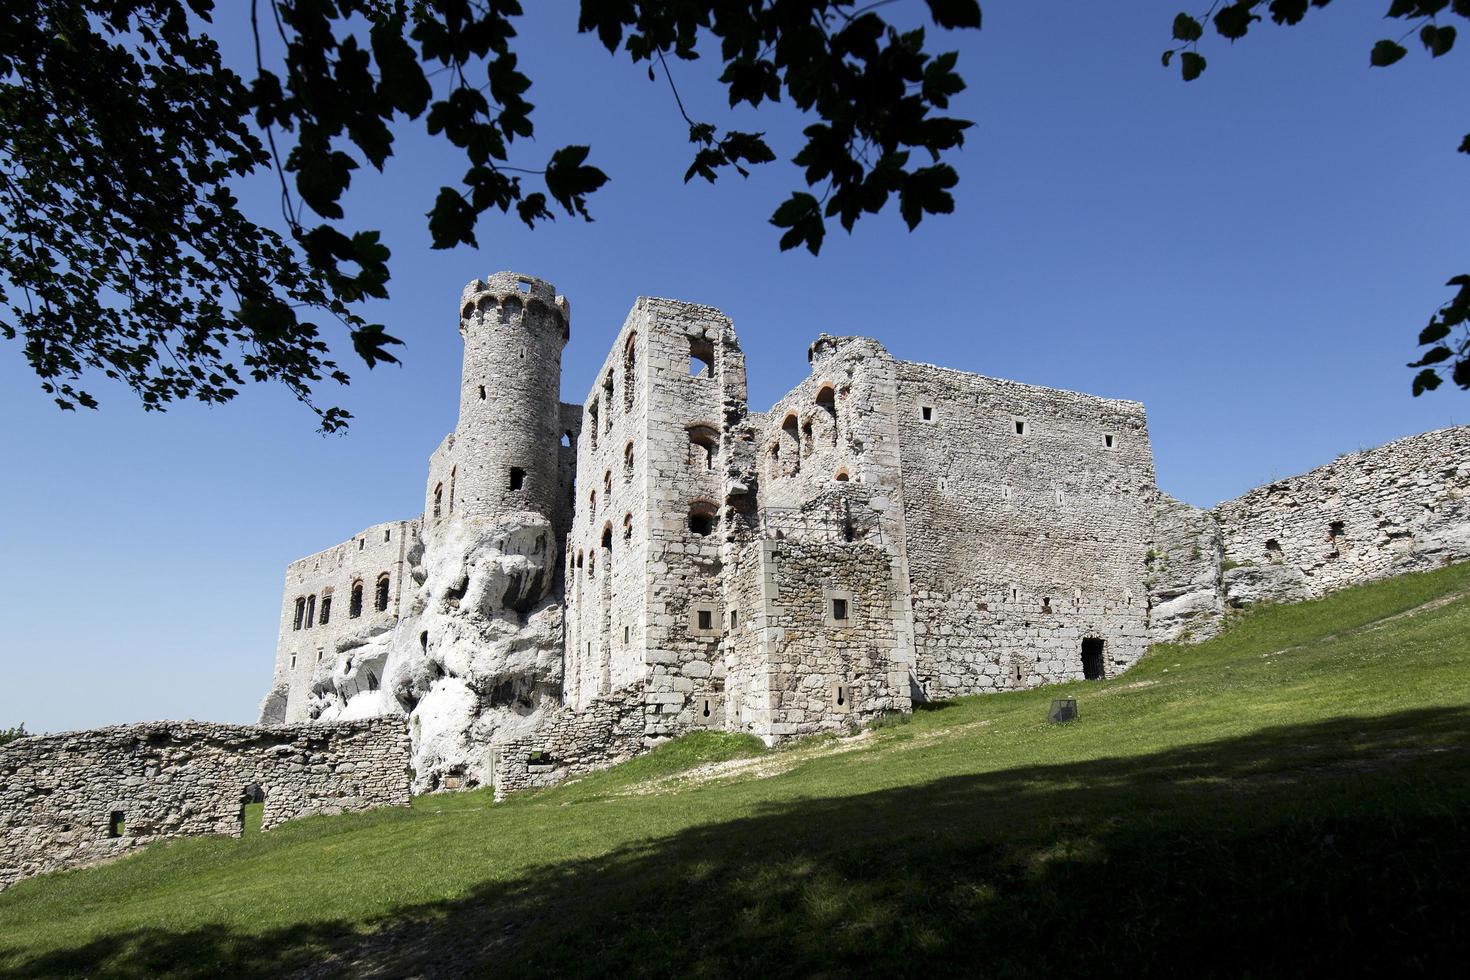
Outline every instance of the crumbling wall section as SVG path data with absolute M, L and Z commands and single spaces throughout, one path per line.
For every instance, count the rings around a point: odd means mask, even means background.
M 580 709 L 566 707 L 552 716 L 534 733 L 507 740 L 492 746 L 493 784 L 496 800 L 518 791 L 554 785 L 568 778 L 611 766 L 630 758 L 644 748 L 644 704 L 642 686 L 633 686 L 593 699 Z
M 0 747 L 0 889 L 35 874 L 102 861 L 162 838 L 206 834 L 241 835 L 244 804 L 257 790 L 264 795 L 263 829 L 309 814 L 332 814 L 410 803 L 409 739 L 402 719 L 394 717 L 352 723 L 267 728 L 190 722 L 155 722 L 25 738 Z
M 1216 507 L 1222 533 L 1226 564 L 1237 566 L 1282 566 L 1299 570 L 1304 594 L 1311 597 L 1368 580 L 1470 558 L 1470 426 L 1457 426 L 1401 439 L 1377 448 L 1349 454 L 1309 472 L 1264 486 Z M 1260 576 L 1237 575 L 1243 582 Z

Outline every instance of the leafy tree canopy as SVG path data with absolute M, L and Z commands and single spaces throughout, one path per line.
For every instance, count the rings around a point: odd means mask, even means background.
M 24 723 L 18 726 L 7 728 L 0 728 L 0 745 L 29 736 Z
M 248 0 L 257 56 L 248 80 L 226 66 L 209 31 L 215 0 L 32 0 L 0 6 L 0 332 L 15 341 L 60 408 L 96 407 L 83 379 L 98 372 L 134 388 L 146 409 L 160 410 L 181 399 L 228 402 L 246 381 L 281 383 L 318 414 L 323 431 L 342 429 L 351 414 L 316 401 L 323 383 L 350 380 L 328 349 L 328 331 L 344 328 L 366 366 L 395 361 L 396 338 L 360 314 L 365 300 L 388 296 L 390 250 L 377 231 L 353 226 L 340 203 L 363 165 L 382 171 L 394 151 L 394 124 L 413 119 L 464 153 L 463 175 L 440 189 L 426 218 L 435 248 L 471 245 L 486 213 L 510 216 L 532 226 L 561 214 L 590 220 L 588 198 L 608 180 L 584 145 L 567 145 L 533 161 L 520 151 L 534 134 L 531 81 L 517 64 L 517 0 Z M 924 29 L 900 30 L 882 17 L 883 0 L 583 0 L 579 29 L 673 83 L 666 59 L 694 60 L 716 49 L 730 106 L 790 100 L 807 119 L 805 141 L 793 158 L 803 181 L 772 213 L 782 247 L 820 251 L 830 220 L 847 229 L 894 200 L 910 229 L 930 214 L 951 212 L 957 176 L 944 155 L 960 146 L 969 122 L 942 114 L 963 86 L 954 52 L 932 53 Z M 685 178 L 710 180 L 776 160 L 763 133 L 731 130 L 684 115 L 694 153 Z M 245 216 L 231 188 L 244 177 L 273 170 L 279 180 L 282 221 L 268 228 Z M 925 0 L 930 21 L 940 29 L 980 28 L 981 12 L 976 0 Z
M 1212 23 L 1217 34 L 1233 42 L 1247 36 L 1253 24 L 1269 19 L 1276 25 L 1292 26 L 1302 22 L 1312 8 L 1326 7 L 1332 0 L 1236 0 L 1228 3 L 1217 0 L 1198 16 L 1180 12 L 1173 20 L 1172 33 L 1177 45 L 1164 51 L 1161 62 L 1167 68 L 1177 55 L 1183 80 L 1197 80 L 1208 64 L 1198 49 L 1204 34 L 1204 23 Z M 1438 308 L 1418 335 L 1418 344 L 1426 350 L 1408 367 L 1418 369 L 1411 386 L 1414 396 L 1438 388 L 1448 376 L 1461 389 L 1470 389 L 1470 274 L 1457 274 L 1445 283 L 1456 291 L 1453 297 Z M 1391 0 L 1384 17 L 1398 21 L 1403 30 L 1397 37 L 1378 40 L 1367 53 L 1370 66 L 1387 68 L 1409 54 L 1404 44 L 1416 37 L 1429 57 L 1438 58 L 1448 53 L 1455 44 L 1458 30 L 1452 21 L 1470 19 L 1470 0 Z M 1470 155 L 1470 135 L 1464 136 L 1457 149 Z

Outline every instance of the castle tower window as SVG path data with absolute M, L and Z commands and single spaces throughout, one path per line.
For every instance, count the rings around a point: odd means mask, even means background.
M 607 499 L 610 499 L 612 482 L 611 475 L 611 469 L 605 471 L 603 483 L 604 489 L 604 494 Z
M 921 417 L 924 422 L 932 422 L 934 419 L 934 410 L 933 406 L 925 405 L 921 407 Z
M 1111 433 L 1104 433 L 1104 448 L 1111 449 L 1115 448 L 1116 442 L 1116 436 Z
M 390 589 L 390 579 L 388 575 L 384 573 L 377 581 L 375 593 L 375 609 L 379 612 L 383 612 L 388 609 Z
M 834 420 L 836 418 L 835 395 L 834 388 L 830 385 L 824 385 L 817 393 L 815 399 L 815 404 L 822 409 Z
M 703 425 L 689 427 L 688 434 L 690 445 L 690 464 L 696 468 L 707 470 L 712 469 L 719 442 L 718 432 L 712 427 Z
M 290 663 L 290 670 L 295 671 L 297 664 L 297 654 L 293 652 L 291 656 Z
M 441 506 L 443 491 L 442 483 L 435 486 L 433 497 L 433 510 L 432 508 L 433 517 L 436 521 L 440 519 L 441 515 Z
M 738 623 L 738 611 L 732 609 L 730 612 L 730 627 L 732 630 L 736 628 Z
M 452 467 L 451 472 L 449 499 L 449 511 L 452 513 L 454 509 L 455 499 L 455 491 L 457 476 L 457 467 Z
M 1343 535 L 1345 526 L 1343 521 L 1332 521 L 1329 526 L 1329 539 L 1335 539 Z
M 560 445 L 565 448 L 570 448 L 572 444 L 572 434 L 570 430 L 563 432 L 560 441 Z
M 483 384 L 478 387 L 479 399 L 484 402 L 487 398 L 486 388 Z
M 316 595 L 308 596 L 306 603 L 305 628 L 309 629 L 313 627 L 315 619 L 316 605 Z
M 352 584 L 349 602 L 349 618 L 357 618 L 362 614 L 364 586 L 361 581 L 357 581 Z
M 632 476 L 634 467 L 634 446 L 631 441 L 626 444 L 624 451 L 623 466 L 623 473 L 625 481 L 630 480 Z
M 834 598 L 831 600 L 832 608 L 832 619 L 835 621 L 846 621 L 849 617 L 848 599 L 843 598 Z
M 608 415 L 606 419 L 607 430 L 611 430 L 612 422 L 613 408 L 616 403 L 614 396 L 614 378 L 613 373 L 610 369 L 604 380 L 603 388 L 604 388 L 605 399 L 609 407 Z
M 1272 561 L 1279 561 L 1282 557 L 1283 553 L 1282 548 L 1277 539 L 1272 538 L 1267 540 L 1265 544 L 1265 548 L 1268 558 Z
M 625 647 L 630 643 L 630 627 L 624 624 L 623 631 L 623 642 Z
M 421 650 L 426 653 L 427 651 L 429 635 L 427 631 L 423 631 L 420 636 Z
M 690 506 L 688 518 L 689 529 L 694 533 L 701 536 L 707 536 L 713 532 L 717 519 L 718 510 L 713 504 L 702 501 L 698 501 Z
M 595 513 L 597 505 L 597 495 L 595 489 L 589 492 L 589 518 L 595 520 Z
M 712 377 L 712 369 L 714 361 L 714 352 L 712 343 L 705 338 L 689 337 L 690 350 L 689 377 L 706 378 Z
M 835 480 L 842 482 L 847 482 L 851 479 L 848 470 L 844 468 L 845 469 L 839 469 L 835 475 Z
M 598 400 L 595 400 L 589 405 L 586 413 L 589 423 L 590 448 L 597 449 L 598 436 L 599 406 Z
M 324 648 L 318 647 L 316 654 L 316 662 L 319 663 L 322 661 L 324 654 Z
M 294 610 L 293 627 L 293 631 L 298 631 L 302 629 L 305 612 L 305 597 L 298 597 L 295 601 Z
M 378 690 L 379 684 L 379 680 L 375 672 L 369 670 L 367 673 L 367 687 L 370 692 Z
M 1101 680 L 1105 675 L 1105 671 L 1103 655 L 1105 643 L 1102 639 L 1093 637 L 1083 638 L 1081 655 L 1084 680 Z
M 713 611 L 708 609 L 701 609 L 697 611 L 697 622 L 699 630 L 709 630 L 713 629 Z
M 391 529 L 385 529 L 383 539 L 385 543 L 391 540 Z
M 329 623 L 333 596 L 330 587 L 324 591 L 321 599 L 319 623 L 324 626 Z
M 1028 426 L 1026 421 L 1022 419 L 1014 419 L 1014 430 L 1016 435 L 1026 435 Z
M 126 831 L 125 811 L 111 811 L 108 822 L 108 829 L 107 836 L 110 838 L 120 838 L 124 836 Z
M 780 438 L 784 448 L 788 450 L 789 466 L 789 473 L 793 475 L 800 471 L 800 443 L 798 431 L 798 421 L 795 414 L 789 414 L 783 421 L 781 429 L 782 433 Z
M 807 419 L 802 424 L 802 451 L 803 455 L 808 455 L 813 451 L 814 445 L 813 427 L 811 419 Z
M 601 539 L 601 546 L 606 550 L 610 551 L 612 547 L 613 537 L 613 529 L 610 521 L 604 527 Z
M 513 491 L 520 491 L 524 487 L 526 471 L 520 467 L 511 467 L 509 474 L 509 489 Z
M 625 514 L 623 521 L 623 536 L 625 541 L 631 541 L 633 529 L 632 518 L 631 514 Z

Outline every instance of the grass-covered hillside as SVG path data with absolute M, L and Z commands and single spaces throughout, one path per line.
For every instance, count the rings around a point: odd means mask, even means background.
M 191 839 L 160 845 L 105 867 L 38 878 L 0 895 L 0 972 L 21 976 L 253 976 L 660 975 L 684 977 L 805 975 L 1108 974 L 1459 973 L 1470 947 L 1470 565 L 1384 582 L 1304 605 L 1263 609 L 1203 646 L 1156 648 L 1135 670 L 1113 680 L 962 700 L 919 712 L 907 723 L 770 752 L 742 737 L 704 733 L 578 783 L 494 804 L 488 792 L 420 797 L 412 808 L 302 821 L 239 839 Z M 1044 723 L 1049 698 L 1077 695 L 1082 719 L 1061 727 Z

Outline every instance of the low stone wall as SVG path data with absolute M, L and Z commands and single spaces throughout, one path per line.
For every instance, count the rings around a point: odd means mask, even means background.
M 1160 492 L 1155 505 L 1153 538 L 1146 556 L 1148 599 L 1148 623 L 1151 642 L 1166 642 L 1208 639 L 1218 633 L 1223 623 L 1224 604 L 1221 583 L 1223 552 L 1219 523 L 1215 513 L 1191 506 Z
M 495 796 L 497 800 L 517 791 L 554 785 L 570 777 L 584 774 L 625 761 L 644 749 L 645 708 L 642 684 L 597 698 L 580 710 L 563 708 L 535 733 L 494 745 L 492 767 Z
M 0 889 L 35 874 L 102 861 L 161 838 L 205 834 L 241 835 L 244 803 L 257 790 L 264 795 L 263 830 L 300 816 L 358 811 L 410 802 L 410 743 L 402 718 L 386 717 L 348 723 L 267 728 L 191 722 L 153 722 L 26 738 L 0 746 Z

